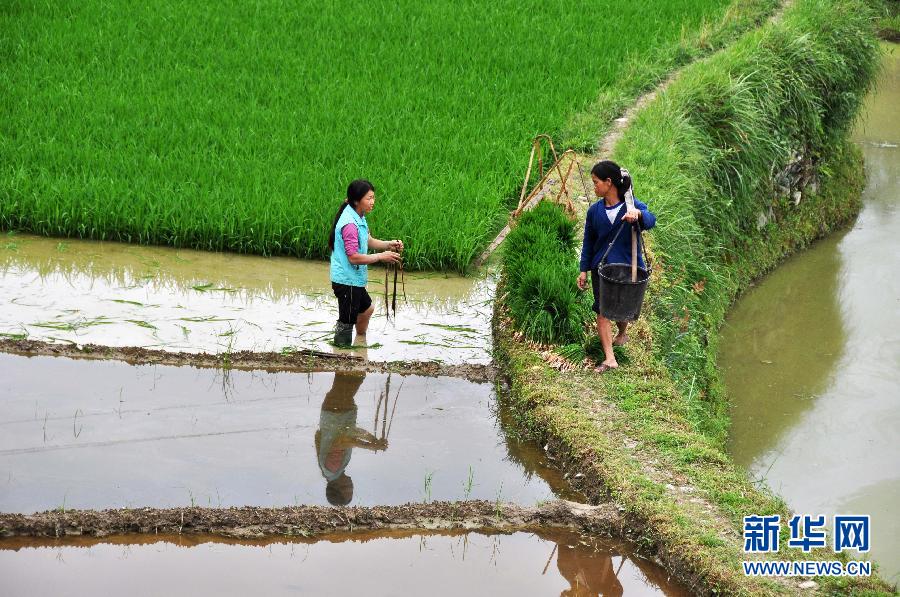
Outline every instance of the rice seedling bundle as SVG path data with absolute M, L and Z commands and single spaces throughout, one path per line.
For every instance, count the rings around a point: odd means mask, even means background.
M 579 267 L 576 252 L 575 223 L 567 217 L 559 206 L 544 201 L 532 210 L 523 214 L 505 242 L 503 256 L 507 295 L 506 303 L 518 329 L 535 341 L 546 343 L 581 343 L 584 338 L 584 326 L 589 317 L 590 294 L 578 290 L 576 283 Z

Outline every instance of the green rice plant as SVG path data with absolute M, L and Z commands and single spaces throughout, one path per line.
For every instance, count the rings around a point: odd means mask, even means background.
M 542 236 L 546 234 L 552 239 L 557 241 L 561 250 L 574 250 L 576 241 L 575 230 L 569 217 L 554 204 L 547 201 L 542 201 L 532 209 L 522 214 L 516 226 L 530 232 L 535 232 Z M 519 239 L 513 238 L 511 245 L 507 245 L 509 251 L 516 252 L 528 249 L 523 246 L 517 246 L 515 242 L 530 242 L 530 238 L 521 237 L 527 233 L 523 230 Z
M 474 484 L 474 473 L 473 469 L 471 465 L 469 465 L 468 470 L 468 475 L 466 480 L 463 484 L 464 501 L 470 498 L 471 494 Z
M 588 6 L 518 0 L 439 2 L 292 2 L 240 3 L 161 1 L 148 4 L 100 0 L 60 1 L 6 0 L 0 10 L 0 88 L 0 228 L 43 234 L 307 258 L 325 258 L 330 222 L 350 179 L 368 177 L 379 189 L 370 227 L 381 238 L 404 238 L 407 267 L 463 270 L 504 224 L 527 160 L 527 148 L 535 133 L 550 131 L 588 143 L 643 89 L 693 56 L 723 42 L 773 6 L 776 0 L 600 0 Z M 607 40 L 597 33 L 611 20 L 626 39 Z

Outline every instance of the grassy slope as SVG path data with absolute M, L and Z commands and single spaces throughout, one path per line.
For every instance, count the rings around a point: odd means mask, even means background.
M 658 274 L 650 288 L 651 322 L 655 352 L 690 401 L 695 426 L 722 442 L 727 432 L 727 403 L 716 373 L 717 331 L 731 302 L 749 282 L 774 266 L 778 257 L 803 247 L 811 240 L 810 233 L 827 226 L 828 221 L 815 218 L 797 221 L 797 238 L 783 247 L 772 243 L 794 211 L 791 199 L 776 189 L 772 177 L 797 155 L 805 156 L 809 169 L 817 169 L 824 180 L 850 158 L 844 155 L 844 141 L 876 73 L 878 48 L 865 2 L 854 0 L 799 0 L 779 24 L 753 33 L 702 66 L 688 69 L 653 106 L 641 113 L 617 146 L 614 157 L 629 167 L 661 217 L 652 235 Z M 767 219 L 760 228 L 760 215 Z
M 623 506 L 661 557 L 704 591 L 751 594 L 796 590 L 796 584 L 746 579 L 741 572 L 741 517 L 747 514 L 787 512 L 780 499 L 751 485 L 743 472 L 734 468 L 722 445 L 727 428 L 726 403 L 715 369 L 716 332 L 728 305 L 750 281 L 776 265 L 782 257 L 852 219 L 859 205 L 846 197 L 858 197 L 862 188 L 860 156 L 842 140 L 873 74 L 874 43 L 865 7 L 858 2 L 799 0 L 780 23 L 754 33 L 721 54 L 692 67 L 627 130 L 614 156 L 628 165 L 661 220 L 653 239 L 657 268 L 648 299 L 649 317 L 636 324 L 633 341 L 622 353 L 623 370 L 600 377 L 585 371 L 561 374 L 507 332 L 505 305 L 498 306 L 497 349 L 512 379 L 512 399 L 525 418 L 567 452 Z M 823 180 L 819 194 L 807 192 L 797 208 L 785 198 L 772 201 L 771 164 L 784 164 L 798 148 L 812 158 Z M 888 592 L 878 578 L 854 581 L 817 579 L 823 592 Z M 777 559 L 807 559 L 811 556 L 782 549 Z M 759 211 L 775 216 L 759 231 L 756 225 Z M 814 559 L 833 554 L 812 552 Z
M 510 1 L 455 3 L 367 3 L 294 4 L 276 1 L 252 4 L 167 1 L 144 7 L 123 2 L 46 2 L 10 0 L 0 6 L 0 126 L 0 227 L 57 235 L 309 257 L 323 256 L 330 218 L 351 178 L 365 175 L 376 183 L 382 200 L 372 218 L 375 235 L 407 239 L 409 266 L 462 269 L 504 222 L 509 199 L 525 165 L 528 144 L 534 133 L 559 130 L 572 113 L 591 113 L 598 126 L 608 123 L 620 107 L 674 66 L 733 37 L 735 29 L 747 27 L 773 0 L 736 3 L 723 20 L 728 0 L 678 0 L 627 2 L 612 0 L 579 9 Z M 613 14 L 616 25 L 599 34 L 597 21 Z M 606 38 L 628 30 L 629 43 L 609 43 Z M 581 110 L 592 101 L 600 102 L 597 110 Z

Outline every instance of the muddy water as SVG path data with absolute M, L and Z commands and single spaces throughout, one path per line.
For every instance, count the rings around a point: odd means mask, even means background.
M 798 513 L 827 514 L 855 513 L 872 515 L 872 558 L 881 564 L 884 577 L 900 580 L 900 277 L 900 134 L 900 49 L 894 46 L 887 58 L 886 72 L 878 92 L 869 99 L 866 116 L 854 135 L 865 155 L 868 180 L 863 209 L 851 230 L 824 240 L 786 262 L 737 303 L 723 329 L 720 361 L 733 405 L 731 451 L 737 461 L 785 498 L 790 507 Z
M 122 537 L 61 543 L 0 540 L 0 575 L 4 580 L 4 594 L 33 596 L 74 594 L 185 595 L 412 595 L 582 595 L 688 595 L 684 589 L 667 578 L 663 569 L 638 558 L 620 545 L 563 532 L 533 534 L 520 532 L 508 535 L 460 534 L 358 534 L 337 536 L 315 542 L 229 543 L 213 538 L 162 537 L 145 542 L 144 538 Z
M 426 500 L 497 499 L 528 505 L 555 496 L 578 500 L 557 471 L 549 467 L 539 446 L 504 433 L 492 386 L 458 379 L 374 374 L 230 371 L 44 357 L 25 357 L 0 354 L 0 512 L 32 512 L 55 508 L 99 508 L 133 506 L 264 506 L 310 504 L 392 505 Z
M 268 258 L 88 241 L 50 239 L 2 232 L 0 246 L 0 334 L 47 340 L 119 346 L 155 347 L 175 351 L 225 352 L 232 350 L 277 351 L 289 347 L 329 350 L 338 309 L 330 287 L 328 264 L 285 258 Z M 369 290 L 377 310 L 366 338 L 368 358 L 375 360 L 439 360 L 449 363 L 490 362 L 490 321 L 494 279 L 490 271 L 473 279 L 438 273 L 411 272 L 405 276 L 406 301 L 398 280 L 397 316 L 389 321 L 385 314 L 383 267 L 371 266 Z

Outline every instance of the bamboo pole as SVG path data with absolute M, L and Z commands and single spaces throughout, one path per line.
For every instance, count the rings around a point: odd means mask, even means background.
M 636 221 L 632 226 L 631 235 L 631 280 L 633 284 L 637 281 L 637 241 L 638 225 Z M 625 196 L 626 205 L 626 209 L 635 209 L 633 198 L 629 196 Z

